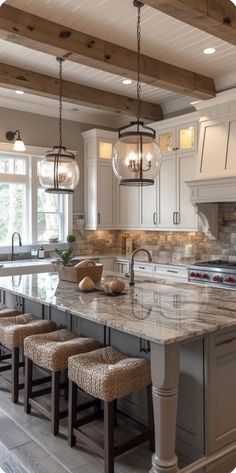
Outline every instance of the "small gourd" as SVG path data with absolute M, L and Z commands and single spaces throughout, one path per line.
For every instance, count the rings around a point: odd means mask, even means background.
M 85 268 L 91 266 L 89 267 L 94 266 L 95 266 L 95 262 L 91 260 L 82 260 L 82 261 L 76 264 L 75 267 L 76 268 Z
M 95 285 L 94 281 L 89 277 L 87 276 L 80 281 L 79 285 L 79 289 L 84 292 L 90 291 L 94 289 Z
M 119 293 L 123 291 L 125 287 L 125 284 L 121 279 L 117 278 L 115 279 L 113 279 L 110 284 L 110 291 L 114 293 Z

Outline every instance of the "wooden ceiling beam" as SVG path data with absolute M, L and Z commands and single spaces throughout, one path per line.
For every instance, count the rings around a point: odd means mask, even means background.
M 138 103 L 136 99 L 131 98 L 112 93 L 64 80 L 63 81 L 63 99 L 68 102 L 75 104 L 83 105 L 111 111 L 118 113 L 125 113 L 134 117 L 136 116 Z M 58 79 L 53 77 L 37 73 L 32 71 L 1 63 L 0 64 L 0 85 L 7 88 L 18 88 L 29 93 L 53 98 L 57 98 L 59 94 L 59 86 Z M 151 121 L 157 121 L 163 118 L 162 109 L 160 105 L 142 102 L 142 118 Z
M 168 15 L 184 22 L 203 31 L 219 38 L 236 46 L 236 8 L 230 0 L 142 0 L 144 4 L 148 5 Z
M 137 53 L 133 51 L 80 32 L 12 7 L 3 5 L 0 10 L 0 38 L 18 44 L 56 56 L 63 57 L 71 61 L 123 76 L 127 76 L 132 79 L 136 79 L 137 73 Z M 213 79 L 207 77 L 147 56 L 141 54 L 141 78 L 142 82 L 153 86 L 163 88 L 178 93 L 202 99 L 207 99 L 215 96 L 215 87 Z

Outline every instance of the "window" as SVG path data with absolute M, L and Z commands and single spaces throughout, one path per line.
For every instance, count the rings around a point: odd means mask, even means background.
M 16 231 L 20 233 L 23 244 L 48 243 L 51 237 L 57 237 L 60 242 L 65 241 L 65 237 L 69 232 L 69 202 L 71 208 L 71 202 L 69 197 L 65 195 L 55 194 L 46 194 L 40 185 L 38 177 L 40 166 L 41 157 L 4 154 L 2 153 L 0 157 L 0 246 L 10 246 L 12 233 Z

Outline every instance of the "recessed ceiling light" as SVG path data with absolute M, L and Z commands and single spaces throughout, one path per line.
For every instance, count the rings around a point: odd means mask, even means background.
M 24 93 L 24 91 L 20 90 L 16 90 L 15 93 L 19 95 L 23 95 Z
M 121 82 L 125 85 L 129 85 L 132 84 L 132 80 L 130 79 L 125 79 Z
M 203 50 L 203 53 L 207 55 L 212 54 L 213 54 L 217 51 L 216 50 L 215 48 L 207 48 Z

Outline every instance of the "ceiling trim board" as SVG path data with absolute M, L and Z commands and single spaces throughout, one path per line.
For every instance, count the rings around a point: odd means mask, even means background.
M 136 79 L 137 75 L 137 53 L 131 50 L 64 26 L 7 5 L 2 5 L 0 12 L 0 38 L 18 44 L 56 56 L 63 57 L 70 61 L 82 64 L 119 75 L 123 77 L 127 76 L 132 79 Z M 169 90 L 178 93 L 202 99 L 207 99 L 215 96 L 215 85 L 213 79 L 205 76 L 145 55 L 141 55 L 141 81 L 152 86 Z

